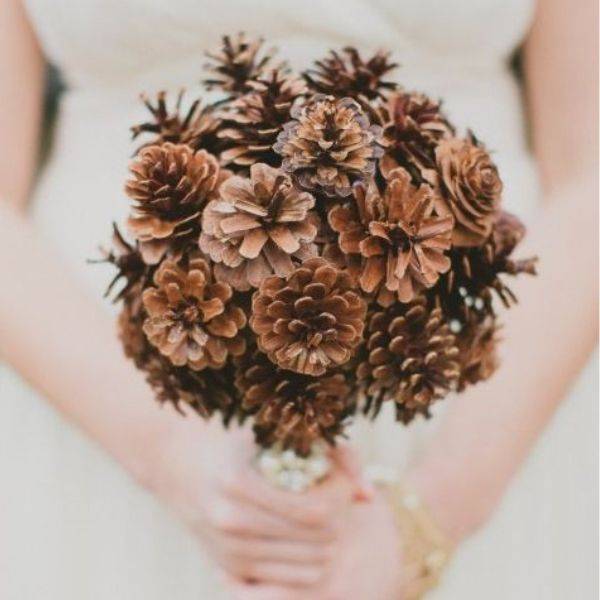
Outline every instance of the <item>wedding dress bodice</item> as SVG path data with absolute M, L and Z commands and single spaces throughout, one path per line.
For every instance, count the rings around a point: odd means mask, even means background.
M 300 65 L 323 49 L 351 44 L 361 48 L 385 47 L 394 50 L 401 61 L 411 72 L 420 69 L 438 73 L 433 79 L 443 80 L 453 74 L 459 78 L 472 79 L 501 68 L 524 34 L 529 22 L 533 4 L 532 0 L 408 0 L 322 0 L 318 1 L 194 0 L 26 0 L 47 53 L 62 69 L 69 84 L 78 88 L 91 88 L 100 93 L 108 88 L 189 85 L 198 79 L 204 49 L 217 45 L 220 35 L 243 29 L 251 34 L 264 35 Z

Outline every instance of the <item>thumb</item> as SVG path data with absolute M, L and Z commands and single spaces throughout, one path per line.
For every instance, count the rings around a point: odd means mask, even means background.
M 374 490 L 373 486 L 365 477 L 363 473 L 361 462 L 356 452 L 348 444 L 343 445 L 339 445 L 333 448 L 330 453 L 330 457 L 332 461 L 346 476 L 350 481 L 353 491 L 353 499 L 360 502 L 367 502 L 372 500 L 374 495 Z

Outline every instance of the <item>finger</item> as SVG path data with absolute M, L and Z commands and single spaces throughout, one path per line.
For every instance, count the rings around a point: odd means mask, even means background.
M 338 470 L 334 470 L 330 476 L 303 493 L 291 492 L 277 488 L 267 481 L 257 472 L 250 470 L 238 478 L 235 486 L 229 490 L 233 495 L 271 513 L 278 514 L 286 519 L 308 527 L 322 527 L 330 525 L 333 516 L 337 514 L 350 503 L 352 491 L 348 478 Z
M 230 536 L 223 540 L 221 546 L 224 553 L 234 560 L 276 562 L 296 564 L 316 564 L 324 567 L 332 562 L 333 555 L 333 549 L 332 545 L 315 544 L 283 540 L 267 540 L 259 538 L 246 538 Z
M 367 480 L 363 473 L 362 465 L 359 457 L 355 450 L 346 444 L 336 446 L 331 450 L 330 457 L 335 465 L 348 477 L 353 488 L 353 496 L 356 501 L 370 501 L 374 498 L 375 490 L 371 482 Z
M 318 545 L 329 544 L 335 540 L 336 534 L 334 526 L 317 528 L 311 528 L 299 525 L 275 513 L 264 510 L 246 501 L 229 501 L 221 500 L 212 504 L 208 516 L 208 524 L 214 535 L 220 538 L 226 537 L 255 538 L 301 542 Z
M 264 561 L 262 562 L 234 563 L 229 567 L 225 566 L 226 570 L 232 575 L 250 582 L 259 582 L 262 584 L 269 585 L 289 586 L 299 588 L 304 588 L 314 586 L 321 582 L 325 578 L 326 571 L 323 567 L 315 565 L 289 564 L 274 562 Z

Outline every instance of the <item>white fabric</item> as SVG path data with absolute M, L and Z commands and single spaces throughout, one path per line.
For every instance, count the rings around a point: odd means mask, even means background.
M 506 186 L 505 205 L 528 220 L 535 210 L 537 191 L 536 173 L 526 146 L 520 91 L 508 67 L 508 59 L 526 32 L 533 12 L 533 0 L 311 0 L 270 2 L 266 0 L 26 0 L 26 5 L 47 56 L 60 67 L 69 87 L 61 102 L 53 150 L 35 194 L 34 211 L 39 228 L 60 248 L 73 270 L 98 292 L 99 300 L 110 273 L 84 264 L 108 236 L 111 220 L 122 220 L 128 205 L 121 191 L 131 150 L 128 127 L 144 117 L 137 93 L 191 86 L 200 79 L 204 50 L 215 45 L 221 33 L 243 30 L 265 36 L 299 67 L 331 47 L 351 43 L 363 48 L 384 47 L 393 49 L 402 65 L 397 77 L 406 85 L 443 99 L 450 118 L 462 127 L 470 126 L 494 151 Z M 8 540 L 0 582 L 0 595 L 7 600 L 163 600 L 220 599 L 213 575 L 191 537 L 154 500 L 134 486 L 116 465 L 47 407 L 42 399 L 14 374 L 0 369 L 0 481 L 3 542 Z M 596 373 L 589 370 L 553 422 L 488 528 L 463 547 L 436 598 L 553 599 L 596 597 L 594 571 L 597 560 L 594 542 L 596 500 L 592 493 L 595 469 Z M 430 424 L 419 424 L 407 431 L 385 420 L 373 427 L 359 426 L 354 436 L 368 457 L 399 466 L 417 452 Z

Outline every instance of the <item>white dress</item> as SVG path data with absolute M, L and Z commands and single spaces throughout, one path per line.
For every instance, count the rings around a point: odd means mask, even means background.
M 109 273 L 84 263 L 108 237 L 111 220 L 122 221 L 128 205 L 121 191 L 131 150 L 128 127 L 145 116 L 138 100 L 138 92 L 191 87 L 201 78 L 204 50 L 216 45 L 221 34 L 243 30 L 266 36 L 296 66 L 303 66 L 329 48 L 352 44 L 365 49 L 380 47 L 391 48 L 402 65 L 397 75 L 405 85 L 444 99 L 445 110 L 460 127 L 470 126 L 492 149 L 506 185 L 505 206 L 529 220 L 536 209 L 537 175 L 526 145 L 520 90 L 508 67 L 509 57 L 526 33 L 534 10 L 532 0 L 278 0 L 28 0 L 24 1 L 47 57 L 60 68 L 69 90 L 62 96 L 53 149 L 34 196 L 34 216 L 38 225 L 59 248 L 73 269 L 98 292 L 99 301 Z M 56 415 L 17 375 L 0 366 L 0 597 L 6 600 L 168 600 L 217 599 L 223 597 L 211 571 L 192 537 L 151 497 L 133 485 L 125 474 L 96 447 Z M 585 599 L 595 597 L 595 498 L 592 492 L 595 469 L 595 374 L 588 370 L 516 481 L 491 524 L 461 549 L 436 598 L 447 599 Z M 361 428 L 356 434 L 369 459 L 391 462 L 398 468 L 418 450 L 429 424 L 404 430 L 384 420 L 373 429 Z

